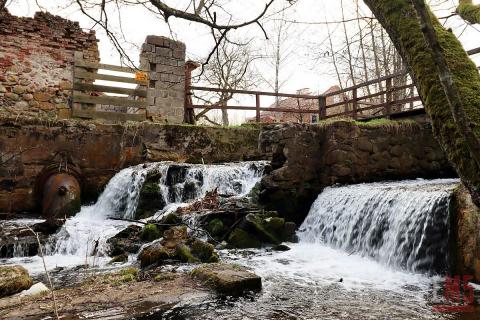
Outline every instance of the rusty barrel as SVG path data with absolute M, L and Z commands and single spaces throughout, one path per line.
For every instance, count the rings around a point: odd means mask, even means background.
M 42 214 L 46 220 L 47 224 L 55 225 L 57 219 L 67 217 L 79 212 L 81 204 L 81 188 L 79 182 L 75 176 L 65 172 L 60 172 L 51 175 L 46 179 L 42 187 L 42 197 L 41 201 L 42 209 Z

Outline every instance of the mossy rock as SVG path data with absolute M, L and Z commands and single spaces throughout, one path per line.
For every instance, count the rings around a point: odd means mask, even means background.
M 171 253 L 159 243 L 154 244 L 149 246 L 143 249 L 139 255 L 137 260 L 140 260 L 141 266 L 143 268 L 153 264 L 163 264 L 166 260 L 171 259 Z
M 272 229 L 271 227 L 275 227 L 277 226 L 274 222 L 270 227 L 269 223 L 276 218 L 269 217 L 265 219 L 262 215 L 258 214 L 249 214 L 244 218 L 254 229 L 256 234 L 260 240 L 272 244 L 281 244 L 281 234 L 278 233 L 277 230 Z M 281 220 L 275 220 L 277 223 Z M 284 219 L 282 223 L 284 224 Z
M 164 231 L 170 228 L 170 227 L 179 225 L 183 223 L 183 221 L 181 217 L 176 214 L 173 213 L 169 213 L 161 219 L 160 220 L 157 225 L 159 228 L 160 229 Z
M 283 232 L 285 225 L 285 219 L 277 217 L 270 217 L 265 220 L 266 222 L 266 228 L 280 234 Z
M 0 298 L 3 297 L 15 294 L 28 289 L 32 286 L 33 282 L 26 269 L 20 266 L 14 265 L 16 266 L 0 266 Z
M 216 254 L 215 249 L 213 245 L 209 243 L 202 241 L 198 239 L 195 239 L 190 245 L 192 255 L 196 257 L 202 262 L 207 262 L 211 263 L 214 262 L 218 262 L 219 258 L 217 252 Z
M 111 238 L 107 240 L 107 244 L 109 244 L 109 255 L 113 256 L 117 256 L 121 255 L 125 253 L 137 253 L 140 248 L 141 248 L 142 242 L 140 238 L 142 232 L 142 228 L 140 226 L 132 225 L 121 231 Z
M 235 228 L 230 234 L 227 242 L 228 242 L 229 246 L 242 249 L 243 248 L 260 248 L 261 246 L 261 242 L 253 236 L 245 231 L 245 230 L 239 228 Z
M 162 238 L 162 234 L 158 227 L 154 224 L 147 224 L 143 229 L 141 235 L 141 239 L 144 241 L 150 242 L 160 238 L 161 236 Z
M 180 261 L 186 263 L 198 263 L 202 261 L 193 255 L 190 249 L 187 245 L 183 244 L 178 244 L 176 248 L 175 254 Z
M 161 193 L 161 191 L 158 180 L 146 180 L 140 192 L 139 201 L 135 215 L 135 219 L 143 219 L 148 218 L 154 215 L 158 211 L 164 208 L 166 204 Z
M 210 235 L 214 237 L 218 237 L 223 235 L 225 231 L 225 227 L 223 221 L 217 218 L 215 218 L 209 222 L 207 228 L 206 228 Z
M 192 271 L 191 275 L 193 278 L 201 280 L 203 283 L 219 293 L 223 295 L 238 296 L 250 291 L 257 291 L 261 290 L 262 286 L 261 278 L 253 273 L 249 272 L 246 268 L 236 265 L 220 263 L 213 263 L 200 266 Z
M 112 258 L 108 263 L 109 264 L 120 263 L 124 263 L 128 261 L 128 255 L 125 253 L 118 255 Z

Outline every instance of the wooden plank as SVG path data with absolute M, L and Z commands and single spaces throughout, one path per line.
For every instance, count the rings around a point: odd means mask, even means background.
M 259 123 L 261 119 L 260 108 L 260 95 L 258 94 L 254 97 L 256 97 L 256 122 Z
M 206 109 L 211 110 L 215 109 L 226 110 L 251 110 L 255 111 L 257 107 L 245 106 L 232 106 L 204 105 L 190 105 L 189 108 L 192 109 Z M 318 114 L 318 110 L 314 109 L 311 110 L 299 109 L 273 108 L 260 108 L 260 111 L 275 112 L 297 113 Z
M 102 69 L 112 71 L 122 72 L 129 73 L 133 73 L 133 74 L 137 72 L 143 71 L 143 70 L 127 67 L 108 64 L 96 63 L 88 62 L 84 60 L 80 60 L 76 59 L 74 63 L 76 67 L 86 68 L 93 69 Z
M 326 117 L 326 96 L 320 96 L 318 101 L 319 105 L 319 119 L 325 119 Z
M 138 81 L 134 78 L 118 76 L 102 74 L 87 72 L 79 68 L 75 68 L 75 75 L 74 73 L 75 78 L 91 80 L 101 80 L 117 82 L 126 83 L 131 83 L 135 84 L 146 85 L 146 82 L 142 81 Z
M 357 120 L 358 116 L 357 114 L 358 104 L 357 89 L 353 89 L 353 99 L 352 97 L 353 103 L 353 110 L 352 108 L 353 115 L 353 119 L 356 120 Z
M 131 96 L 146 97 L 147 95 L 147 90 L 141 89 L 133 89 L 117 87 L 108 86 L 92 84 L 80 83 L 74 83 L 73 88 L 74 90 L 83 91 L 92 91 L 112 93 L 131 95 Z
M 148 105 L 147 101 L 131 100 L 124 97 L 100 96 L 90 96 L 76 92 L 74 92 L 73 97 L 73 102 L 76 103 L 99 104 L 107 105 L 120 106 L 131 107 L 144 108 Z
M 235 93 L 240 94 L 255 95 L 272 96 L 285 97 L 305 99 L 318 99 L 319 95 L 299 95 L 295 94 L 277 93 L 272 92 L 252 91 L 245 90 L 225 89 L 207 87 L 191 86 L 190 87 L 191 90 L 204 91 L 212 92 Z

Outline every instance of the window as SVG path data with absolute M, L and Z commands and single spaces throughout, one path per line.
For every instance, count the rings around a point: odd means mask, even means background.
M 341 102 L 340 96 L 339 95 L 335 95 L 334 97 L 333 95 L 333 103 L 335 104 Z
M 317 123 L 318 119 L 318 116 L 316 115 L 312 115 L 311 118 L 311 123 Z

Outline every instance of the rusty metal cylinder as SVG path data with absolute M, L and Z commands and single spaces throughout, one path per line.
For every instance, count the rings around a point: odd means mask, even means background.
M 81 203 L 81 187 L 76 177 L 70 174 L 63 172 L 53 174 L 46 179 L 42 188 L 42 197 L 41 201 L 42 207 L 42 213 L 48 224 L 55 225 L 57 220 L 58 219 L 67 217 L 75 214 L 80 211 Z

